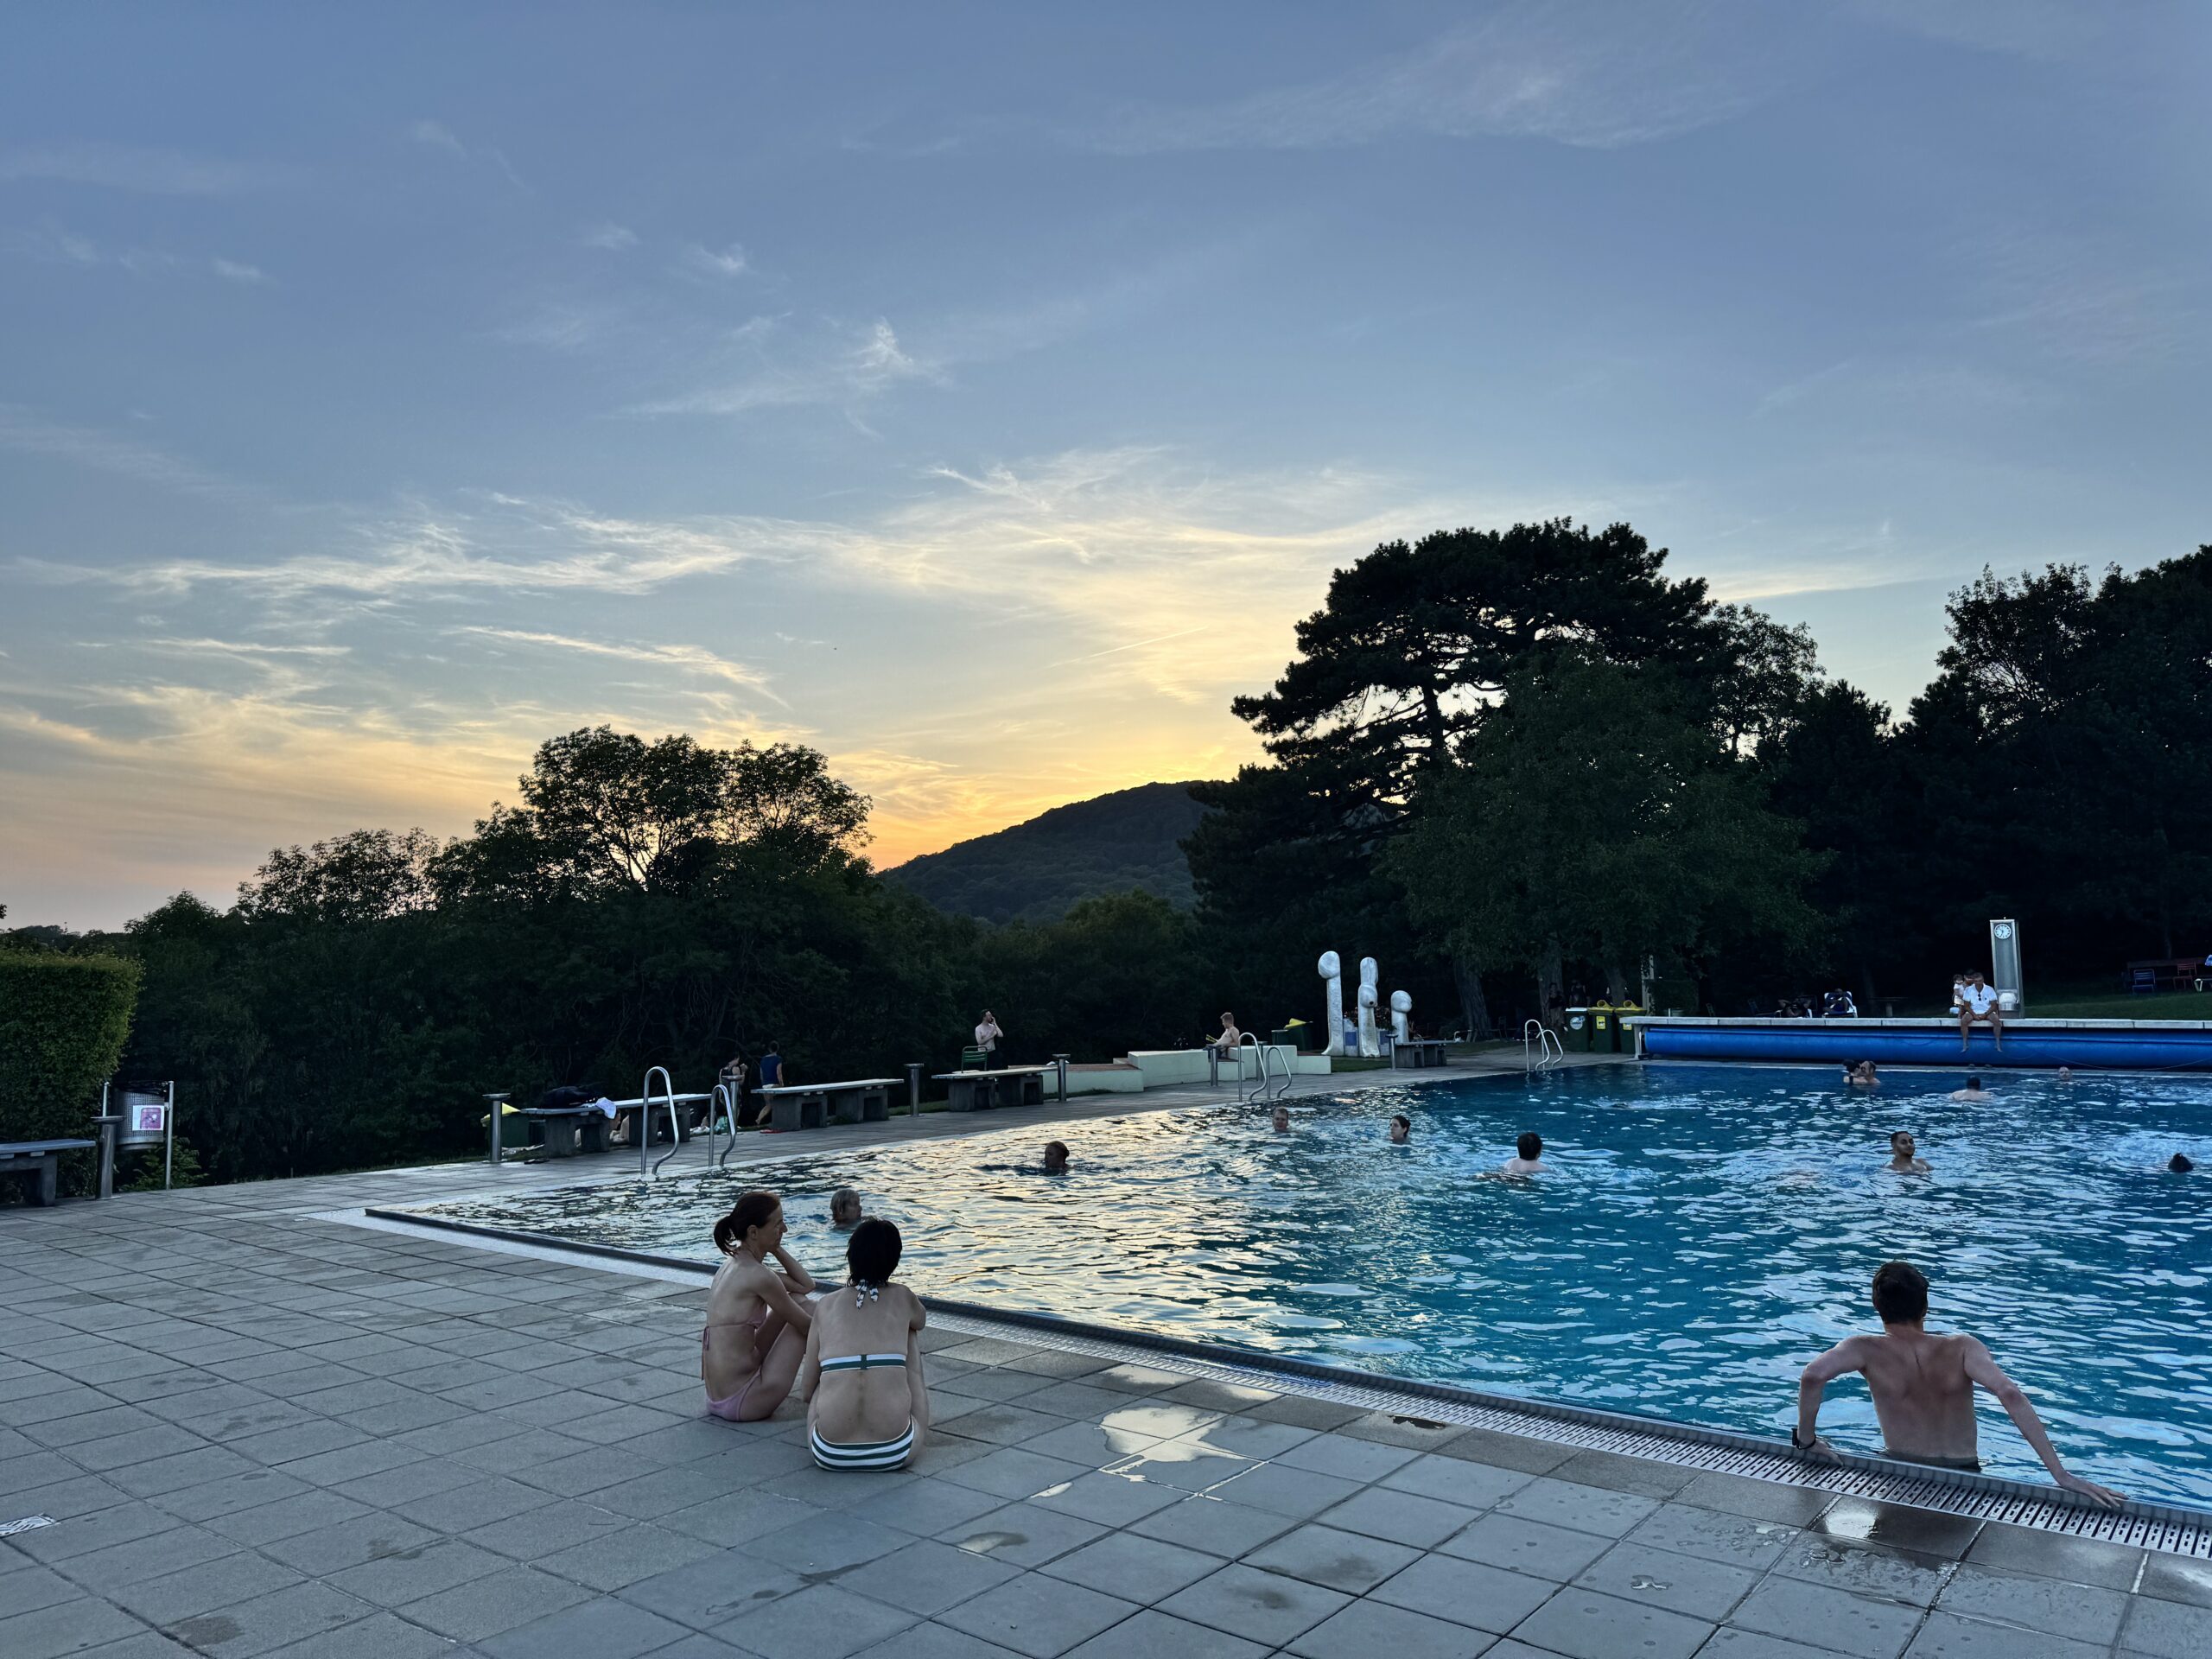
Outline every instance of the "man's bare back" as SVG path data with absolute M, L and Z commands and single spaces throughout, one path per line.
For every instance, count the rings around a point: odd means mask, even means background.
M 1928 1281 L 1914 1267 L 1892 1261 L 1874 1275 L 1872 1297 L 1884 1332 L 1849 1337 L 1807 1366 L 1800 1379 L 1798 1422 L 1792 1431 L 1791 1443 L 1809 1457 L 1834 1459 L 1838 1453 L 1817 1432 L 1818 1414 L 1827 1383 L 1854 1371 L 1865 1375 L 1885 1437 L 1884 1455 L 1914 1463 L 1980 1470 L 1974 1390 L 1978 1386 L 1994 1396 L 2059 1486 L 2107 1507 L 2124 1502 L 2120 1495 L 2067 1471 L 2027 1394 L 2001 1370 L 1981 1341 L 1963 1333 L 1929 1333 L 1923 1327 L 1928 1307 Z

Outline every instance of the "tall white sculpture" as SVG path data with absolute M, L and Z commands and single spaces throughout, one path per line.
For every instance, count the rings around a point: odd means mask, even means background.
M 1320 955 L 1316 969 L 1325 983 L 1325 1015 L 1327 1052 L 1332 1055 L 1343 1054 L 1344 1029 L 1341 963 L 1337 951 L 1328 950 Z
M 1378 1058 L 1381 1052 L 1378 1026 L 1379 969 L 1375 958 L 1363 957 L 1360 963 L 1360 984 L 1358 993 L 1358 1038 L 1360 1056 L 1367 1058 Z
M 1391 993 L 1392 1025 L 1396 1040 L 1400 1043 L 1410 1042 L 1411 1034 L 1409 1017 L 1412 1007 L 1412 1000 L 1409 994 L 1402 989 Z

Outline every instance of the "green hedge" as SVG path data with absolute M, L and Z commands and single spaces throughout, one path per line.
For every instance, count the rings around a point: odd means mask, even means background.
M 138 963 L 114 957 L 30 953 L 0 949 L 0 1141 L 92 1137 L 101 1083 L 114 1072 L 128 1035 L 142 976 Z M 72 1160 L 86 1164 L 90 1154 Z

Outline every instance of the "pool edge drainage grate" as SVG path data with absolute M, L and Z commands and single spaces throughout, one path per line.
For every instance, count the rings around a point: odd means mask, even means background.
M 1808 1463 L 1780 1442 L 1721 1429 L 1506 1395 L 1419 1379 L 1384 1379 L 1351 1368 L 931 1296 L 922 1299 L 943 1330 L 958 1334 L 1007 1336 L 1041 1347 L 1172 1371 L 1198 1379 L 1302 1395 L 1444 1427 L 1479 1429 L 1695 1470 L 2013 1525 L 2069 1536 L 2212 1560 L 2212 1512 L 2171 1504 L 2134 1502 L 2107 1510 L 2047 1486 L 2000 1477 L 1923 1467 L 1851 1452 L 1833 1465 Z M 698 1262 L 373 1206 L 359 1213 L 374 1222 L 525 1246 L 550 1256 L 627 1262 L 709 1279 L 714 1269 Z

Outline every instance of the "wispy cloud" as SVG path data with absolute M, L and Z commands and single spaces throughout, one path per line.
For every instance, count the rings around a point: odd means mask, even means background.
M 0 182 L 41 181 L 169 196 L 225 196 L 280 186 L 301 177 L 300 169 L 289 166 L 202 157 L 175 150 L 93 143 L 60 143 L 0 149 Z
M 1980 308 L 1973 321 L 1978 330 L 2021 338 L 2048 355 L 2087 363 L 2108 364 L 2202 353 L 2208 289 L 2201 276 L 2185 279 L 2150 254 L 2082 235 L 2030 226 L 2007 226 L 1963 238 L 1951 251 Z
M 888 321 L 880 318 L 859 331 L 833 325 L 804 339 L 791 341 L 772 359 L 767 350 L 772 327 L 753 331 L 751 324 L 732 337 L 732 343 L 747 348 L 755 361 L 750 371 L 706 389 L 633 405 L 628 413 L 643 416 L 729 416 L 764 409 L 819 404 L 855 410 L 901 382 L 941 380 L 943 367 L 906 350 Z
M 1404 136 L 1531 138 L 1601 149 L 1656 141 L 1730 120 L 1775 94 L 1785 77 L 1782 35 L 1753 5 L 1650 0 L 1626 8 L 1578 1 L 1578 4 L 1508 4 L 1479 24 L 1343 73 L 1196 109 L 1129 107 L 1065 128 L 1065 136 L 1082 147 L 1126 155 L 1222 149 L 1318 149 L 1362 145 Z
M 636 232 L 626 226 L 609 221 L 595 226 L 587 232 L 583 239 L 587 246 L 610 251 L 622 251 L 636 247 L 639 239 Z
M 732 242 L 720 251 L 694 244 L 687 250 L 685 257 L 687 267 L 695 271 L 712 276 L 734 277 L 746 274 L 750 269 L 746 251 L 741 245 Z
M 454 630 L 457 633 L 545 648 L 560 652 L 608 658 L 640 666 L 673 667 L 693 671 L 764 694 L 780 705 L 783 701 L 770 688 L 770 680 L 763 671 L 697 646 L 678 644 L 626 642 L 481 625 L 470 625 Z
M 406 128 L 406 137 L 414 143 L 448 154 L 458 159 L 486 166 L 499 173 L 513 188 L 528 193 L 529 189 L 502 149 L 493 146 L 467 144 L 443 121 L 426 117 L 416 119 Z
M 0 404 L 0 448 L 60 460 L 107 474 L 232 505 L 262 501 L 264 494 L 254 487 L 208 471 L 157 449 L 92 429 L 48 421 L 22 407 Z
M 90 238 L 49 222 L 33 229 L 17 232 L 9 240 L 9 246 L 32 258 L 87 268 L 109 266 L 137 276 L 213 276 L 230 282 L 252 285 L 266 284 L 270 279 L 258 266 L 219 256 L 202 257 L 136 246 L 115 250 L 105 249 Z

